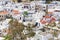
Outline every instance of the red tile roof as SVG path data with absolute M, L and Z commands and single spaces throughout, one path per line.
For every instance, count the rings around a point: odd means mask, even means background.
M 52 18 L 50 16 L 46 15 L 45 18 Z
M 0 12 L 0 14 L 8 14 L 8 12 L 7 11 L 4 11 Z
M 19 14 L 19 12 L 20 11 L 16 10 L 11 11 L 15 14 Z
M 51 16 L 51 17 L 47 15 L 41 20 L 39 21 L 43 24 L 47 23 L 51 24 L 50 23 L 55 22 L 56 19 L 54 19 L 56 18 Z M 46 20 L 44 20 L 44 18 L 48 19 L 49 17 L 50 21 L 51 22 L 49 22 Z
M 46 20 L 41 20 L 40 22 L 43 24 L 47 23 Z

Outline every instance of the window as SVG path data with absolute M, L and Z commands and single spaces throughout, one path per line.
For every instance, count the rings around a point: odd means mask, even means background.
M 60 12 L 60 10 L 55 10 L 55 12 Z
M 18 2 L 22 2 L 22 0 L 18 0 Z
M 21 21 L 21 16 L 20 19 Z
M 28 8 L 28 6 L 24 6 L 24 8 Z
M 2 17 L 3 17 L 3 16 L 2 15 Z
M 1 18 L 1 14 L 0 16 Z

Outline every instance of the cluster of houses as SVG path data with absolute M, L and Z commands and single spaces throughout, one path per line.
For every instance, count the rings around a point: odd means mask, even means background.
M 49 4 L 45 4 L 49 7 L 47 7 L 48 9 L 47 8 L 48 11 L 46 15 L 44 17 L 43 15 L 43 19 L 39 20 L 42 21 L 40 22 L 44 24 L 54 22 L 59 21 L 60 17 L 59 19 L 60 15 L 60 3 L 58 1 L 54 1 Z
M 25 2 L 25 3 L 24 2 L 21 2 L 21 3 L 15 3 L 7 0 L 4 1 L 0 1 L 0 30 L 2 31 L 0 33 L 2 32 L 4 35 L 7 34 L 6 31 L 4 31 L 5 29 L 7 29 L 8 26 L 8 23 L 9 23 L 10 19 L 17 19 L 19 22 L 23 22 L 26 25 L 27 23 L 32 23 L 35 24 L 37 27 L 40 28 L 40 29 L 43 28 L 44 25 L 47 23 L 50 24 L 50 23 L 56 22 L 56 21 L 60 21 L 60 2 L 59 1 L 52 1 L 50 4 L 45 4 L 45 1 L 32 1 L 32 2 Z M 40 34 L 37 34 L 34 36 L 34 38 L 30 38 L 30 40 L 47 40 L 47 38 L 46 39 L 44 39 L 45 37 L 44 38 L 42 37 L 42 39 L 41 39 L 41 35 Z M 40 33 L 40 32 L 36 31 L 37 33 Z M 46 14 L 46 10 L 48 10 Z M 53 37 L 49 34 L 49 36 Z M 29 40 L 28 38 L 27 40 Z M 3 30 L 2 30 L 3 29 Z M 4 32 L 3 31 L 4 31 Z M 47 36 L 48 37 L 48 36 Z M 54 39 L 53 39 L 54 40 Z
M 42 1 L 37 1 L 27 2 L 23 3 L 25 2 L 19 3 L 15 3 L 8 0 L 2 1 L 4 0 L 0 1 L 0 38 L 2 35 L 6 35 L 8 30 L 7 30 L 9 25 L 10 24 L 8 24 L 11 19 L 16 19 L 20 22 L 23 22 L 25 26 L 26 25 L 29 23 L 37 24 L 36 25 L 36 26 L 40 26 L 40 20 L 41 20 L 43 15 L 45 15 L 45 11 L 43 10 L 46 10 L 45 0 L 44 2 Z M 39 3 L 40 3 L 40 4 L 39 5 Z M 27 38 L 27 40 L 28 40 L 28 39 Z
M 45 11 L 43 10 L 46 10 L 46 5 L 44 3 L 46 2 L 44 1 L 45 2 L 41 1 L 33 1 L 29 3 L 16 3 L 9 1 L 1 1 L 0 4 L 1 2 L 0 6 L 0 10 L 1 8 L 0 13 L 0 20 L 4 20 L 8 18 L 12 18 L 11 17 L 15 19 L 22 21 L 20 22 L 31 21 L 29 22 L 35 21 L 35 22 L 42 18 L 43 15 L 45 15 Z M 24 16 L 26 15 L 27 17 Z M 27 13 L 27 15 L 25 14 Z M 40 3 L 40 4 L 39 5 L 39 3 Z M 36 21 L 36 19 L 37 19 L 37 20 Z
M 33 23 L 39 22 L 40 19 L 41 19 L 42 16 L 45 15 L 45 12 L 44 11 L 42 11 L 42 9 L 45 10 L 45 7 L 46 7 L 44 3 L 45 3 L 45 1 L 43 2 L 43 1 L 32 1 L 32 2 L 26 2 L 24 3 L 23 1 L 22 3 L 14 3 L 14 2 L 12 2 L 10 0 L 5 0 L 5 1 L 2 0 L 2 1 L 0 1 L 0 22 L 1 22 L 1 24 L 6 25 L 2 23 L 6 20 L 9 20 L 11 18 L 19 20 L 20 22 L 25 22 L 26 25 L 26 22 L 33 22 Z M 41 10 L 40 13 L 39 10 Z M 39 4 L 39 3 L 41 3 Z M 41 8 L 43 8 L 41 9 Z M 37 5 L 38 4 L 38 5 Z M 44 6 L 43 5 L 44 5 Z M 40 16 L 41 16 L 41 17 Z M 2 25 L 1 26 L 2 26 Z

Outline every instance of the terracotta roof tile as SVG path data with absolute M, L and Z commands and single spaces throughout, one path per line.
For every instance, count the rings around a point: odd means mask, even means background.
M 0 14 L 8 14 L 8 12 L 7 11 L 4 11 L 0 12 Z
M 19 14 L 19 12 L 20 11 L 16 10 L 11 11 L 15 14 Z
M 50 16 L 46 15 L 45 18 L 52 18 Z
M 46 20 L 41 20 L 40 22 L 43 24 L 47 23 Z

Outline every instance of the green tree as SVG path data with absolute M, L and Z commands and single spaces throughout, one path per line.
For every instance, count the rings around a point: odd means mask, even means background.
M 5 39 L 3 40 L 11 40 L 11 36 L 9 35 L 4 36 Z
M 35 35 L 35 31 L 34 33 L 32 28 L 34 27 L 30 25 L 32 24 L 28 24 L 28 25 L 29 26 L 25 26 L 23 23 L 19 23 L 17 20 L 13 19 L 9 22 L 9 29 L 11 31 L 7 34 L 11 36 L 11 39 L 9 40 L 26 40 L 27 37 L 33 37 Z M 27 35 L 23 33 L 23 31 L 25 27 L 27 28 L 25 29 L 29 31 L 29 33 Z
M 35 32 L 31 31 L 28 35 L 28 37 L 34 37 L 35 36 Z
M 26 35 L 29 37 L 33 37 L 35 35 L 35 31 L 34 33 L 32 28 L 35 26 L 33 25 L 29 23 L 28 22 L 27 30 L 30 32 Z
M 25 26 L 21 23 L 20 23 L 16 20 L 11 20 L 9 23 L 9 28 L 10 32 L 9 35 L 13 38 L 10 40 L 22 40 L 23 37 L 24 39 L 25 40 L 24 36 L 26 35 L 22 34 L 23 31 Z M 23 35 L 23 36 L 22 37 L 22 35 Z
M 29 1 L 33 1 L 35 0 L 31 0 Z
M 25 10 L 23 14 L 24 16 L 25 18 L 28 14 L 27 10 L 26 12 Z
M 54 0 L 46 0 L 46 4 L 47 2 L 48 4 L 52 1 Z

